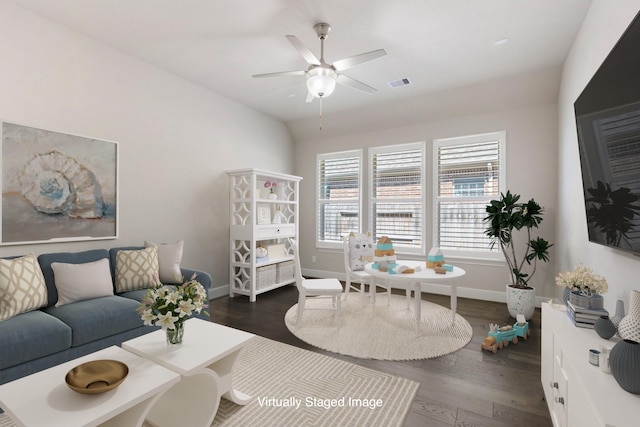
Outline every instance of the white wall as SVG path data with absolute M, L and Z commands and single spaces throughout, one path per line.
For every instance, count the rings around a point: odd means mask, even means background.
M 17 255 L 28 252 L 75 251 L 124 245 L 141 245 L 145 239 L 163 242 L 185 239 L 183 265 L 208 271 L 214 277 L 214 286 L 228 285 L 228 179 L 224 170 L 251 167 L 291 173 L 293 169 L 293 143 L 285 125 L 242 105 L 41 18 L 11 3 L 0 0 L 0 120 L 66 133 L 119 142 L 119 236 L 117 240 L 0 247 L 0 256 Z
M 300 251 L 303 269 L 318 276 L 340 275 L 344 272 L 342 252 L 319 250 L 315 247 L 315 168 L 316 154 L 329 152 L 421 141 L 427 141 L 427 152 L 431 160 L 432 141 L 436 139 L 505 130 L 507 134 L 507 185 L 509 189 L 522 195 L 524 199 L 534 198 L 546 207 L 546 215 L 540 231 L 542 237 L 555 242 L 557 164 L 556 160 L 557 132 L 557 112 L 555 101 L 560 75 L 560 70 L 543 71 L 524 77 L 504 80 L 499 85 L 494 82 L 485 82 L 484 87 L 462 88 L 431 95 L 449 103 L 453 99 L 461 99 L 457 117 L 452 105 L 450 117 L 443 119 L 441 111 L 433 120 L 425 113 L 425 121 L 420 124 L 366 133 L 324 137 L 322 133 L 310 135 L 305 139 L 296 139 L 296 165 L 295 174 L 302 176 L 301 191 Z M 504 263 L 473 263 L 460 260 L 451 260 L 454 264 L 464 268 L 467 272 L 458 295 L 504 302 L 505 285 L 508 281 L 508 274 Z M 531 97 L 539 101 L 541 92 L 547 93 L 544 104 L 522 107 L 522 97 L 512 100 L 516 106 L 505 100 L 500 109 L 491 110 L 484 107 L 479 97 L 491 97 L 496 91 L 536 94 Z M 552 262 L 539 267 L 531 283 L 536 287 L 538 296 L 551 295 L 555 291 L 553 281 L 556 267 Z M 479 106 L 470 113 L 469 106 L 473 104 Z M 324 127 L 331 128 L 331 121 L 325 121 Z M 465 92 L 474 95 L 466 98 L 460 95 Z M 311 262 L 312 256 L 316 256 L 316 263 Z M 433 243 L 428 239 L 427 248 Z M 427 185 L 426 191 L 430 191 L 431 186 Z M 431 223 L 426 226 L 431 230 Z M 438 102 L 431 99 L 429 103 Z
M 605 296 L 605 306 L 611 312 L 615 312 L 615 303 L 617 299 L 624 299 L 627 309 L 630 289 L 639 289 L 637 275 L 640 268 L 640 258 L 626 253 L 589 242 L 588 239 L 577 137 L 573 104 L 593 75 L 640 9 L 640 0 L 611 1 L 605 0 L 594 0 L 564 66 L 558 103 L 559 117 L 559 136 L 558 157 L 559 161 L 558 210 L 562 213 L 559 217 L 557 228 L 558 247 L 556 248 L 558 271 L 572 270 L 577 263 L 584 263 L 606 278 L 609 285 L 609 291 Z

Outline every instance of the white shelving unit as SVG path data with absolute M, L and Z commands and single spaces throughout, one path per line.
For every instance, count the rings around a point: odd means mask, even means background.
M 292 259 L 289 239 L 298 237 L 299 197 L 299 185 L 302 177 L 256 169 L 227 170 L 230 182 L 230 277 L 229 294 L 231 298 L 237 294 L 249 296 L 251 302 L 255 301 L 257 295 L 295 282 L 292 274 L 283 280 L 276 280 L 280 275 L 276 272 L 280 269 L 292 269 Z M 255 252 L 258 245 L 266 246 L 283 244 L 285 249 L 279 257 L 268 256 L 268 260 L 257 262 Z M 269 198 L 269 188 L 265 188 L 265 182 L 276 182 L 275 199 Z M 276 214 L 279 210 L 280 221 L 276 221 Z
M 638 425 L 640 418 L 640 395 L 631 394 L 621 388 L 610 373 L 603 372 L 596 366 L 589 363 L 589 349 L 599 350 L 600 346 L 613 347 L 619 338 L 608 340 L 601 339 L 594 330 L 576 327 L 571 322 L 562 307 L 542 303 L 542 321 L 541 380 L 554 427 L 629 427 Z

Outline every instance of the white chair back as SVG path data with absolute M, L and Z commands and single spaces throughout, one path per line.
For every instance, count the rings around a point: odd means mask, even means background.
M 299 256 L 299 251 L 297 241 L 294 239 L 290 239 L 291 245 L 292 254 L 294 258 L 294 274 L 296 281 L 296 286 L 299 290 L 301 288 L 304 279 L 301 273 L 301 268 Z
M 348 235 L 343 238 L 344 252 L 344 263 L 345 273 L 347 273 L 351 272 L 350 262 L 349 255 L 349 239 Z

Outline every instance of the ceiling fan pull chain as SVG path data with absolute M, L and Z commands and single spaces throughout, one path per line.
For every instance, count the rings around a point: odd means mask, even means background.
M 320 112 L 319 116 L 320 122 L 320 131 L 322 131 L 323 127 L 323 97 L 320 97 Z

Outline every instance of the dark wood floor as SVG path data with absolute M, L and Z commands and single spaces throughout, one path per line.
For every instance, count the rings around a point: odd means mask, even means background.
M 538 308 L 530 322 L 531 337 L 515 345 L 511 344 L 495 354 L 480 349 L 482 340 L 487 336 L 489 323 L 509 324 L 513 321 L 504 304 L 460 298 L 458 300 L 458 311 L 473 327 L 473 338 L 467 346 L 452 354 L 435 359 L 411 361 L 383 361 L 353 358 L 317 349 L 301 341 L 289 332 L 284 323 L 284 314 L 297 300 L 297 289 L 288 286 L 259 295 L 256 303 L 250 303 L 247 297 L 221 298 L 211 301 L 210 312 L 215 322 L 254 333 L 275 340 L 358 364 L 373 369 L 415 380 L 421 384 L 404 424 L 405 427 L 424 426 L 461 426 L 532 427 L 552 425 L 544 398 L 540 378 L 540 312 Z M 449 296 L 422 294 L 424 299 L 449 307 Z

